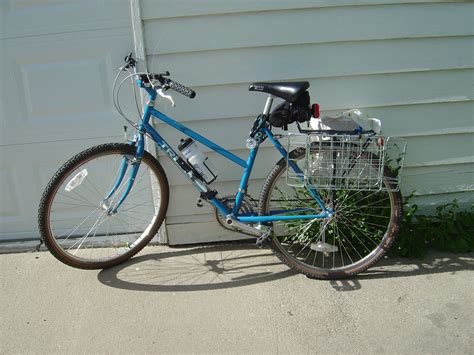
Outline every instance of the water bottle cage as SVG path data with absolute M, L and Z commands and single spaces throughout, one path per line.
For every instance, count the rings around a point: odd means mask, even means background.
M 206 192 L 201 192 L 200 195 L 201 198 L 208 201 L 211 200 L 217 196 L 218 192 L 214 190 L 210 190 Z
M 177 160 L 178 165 L 188 174 L 190 175 L 191 179 L 197 179 L 207 184 L 210 184 L 216 180 L 217 176 L 213 174 L 213 179 L 210 181 L 206 181 L 196 168 L 186 159 L 186 160 L 179 158 Z M 208 170 L 212 173 L 212 172 L 209 168 Z M 206 167 L 207 169 L 207 165 L 205 165 Z
M 176 161 L 179 166 L 187 173 L 192 180 L 196 180 L 197 179 L 207 184 L 212 183 L 217 177 L 216 175 L 213 180 L 210 182 L 206 182 L 202 176 L 188 161 L 181 158 L 178 158 Z
M 199 173 L 195 167 L 190 164 L 193 170 L 193 171 L 196 175 L 196 177 L 207 184 L 211 184 L 213 182 L 217 179 L 217 175 L 215 175 L 211 169 L 210 169 L 206 163 L 207 159 L 208 160 L 207 156 L 206 158 L 202 164 L 203 164 L 208 171 L 209 172 L 211 173 L 212 177 L 213 178 L 209 181 L 206 181 L 202 175 L 202 174 Z

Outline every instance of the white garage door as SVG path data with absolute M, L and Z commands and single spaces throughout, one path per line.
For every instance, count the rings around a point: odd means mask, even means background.
M 46 0 L 0 1 L 0 79 L 0 122 L 1 126 L 0 151 L 0 241 L 16 239 L 37 239 L 37 209 L 42 191 L 52 175 L 63 162 L 72 155 L 94 144 L 120 140 L 122 124 L 111 103 L 111 87 L 115 70 L 122 62 L 123 58 L 134 46 L 130 26 L 129 1 L 106 0 L 98 1 L 70 0 L 56 1 Z

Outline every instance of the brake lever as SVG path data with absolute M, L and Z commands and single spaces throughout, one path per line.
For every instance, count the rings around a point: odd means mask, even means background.
M 132 56 L 132 52 L 130 52 L 124 59 L 124 61 L 128 64 L 125 64 L 129 67 L 134 68 L 136 66 L 137 62 Z
M 161 88 L 157 89 L 156 91 L 159 95 L 165 99 L 169 100 L 171 103 L 172 107 L 175 107 L 175 104 L 173 99 L 171 95 L 168 95 L 164 94 L 163 89 Z

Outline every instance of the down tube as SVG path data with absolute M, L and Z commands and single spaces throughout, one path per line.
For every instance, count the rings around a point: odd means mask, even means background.
M 186 178 L 190 180 L 196 189 L 200 192 L 206 193 L 208 190 L 206 186 L 198 181 L 194 179 L 190 179 L 190 177 L 183 169 L 178 162 L 178 155 L 167 143 L 151 125 L 147 123 L 146 128 L 147 131 L 158 146 L 170 157 L 172 161 L 183 174 Z M 220 211 L 222 215 L 226 216 L 231 212 L 216 198 L 214 198 L 209 201 Z

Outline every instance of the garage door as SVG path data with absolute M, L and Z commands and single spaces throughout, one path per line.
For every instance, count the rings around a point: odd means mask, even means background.
M 133 48 L 133 39 L 130 28 L 129 1 L 104 0 L 100 1 L 71 0 L 67 1 L 20 1 L 2 1 L 0 9 L 0 51 L 1 89 L 0 122 L 1 126 L 0 159 L 0 241 L 19 239 L 38 239 L 36 222 L 37 209 L 41 194 L 50 177 L 64 161 L 72 155 L 94 144 L 123 139 L 121 131 L 122 124 L 111 103 L 111 87 L 115 70 L 121 63 L 125 54 Z

